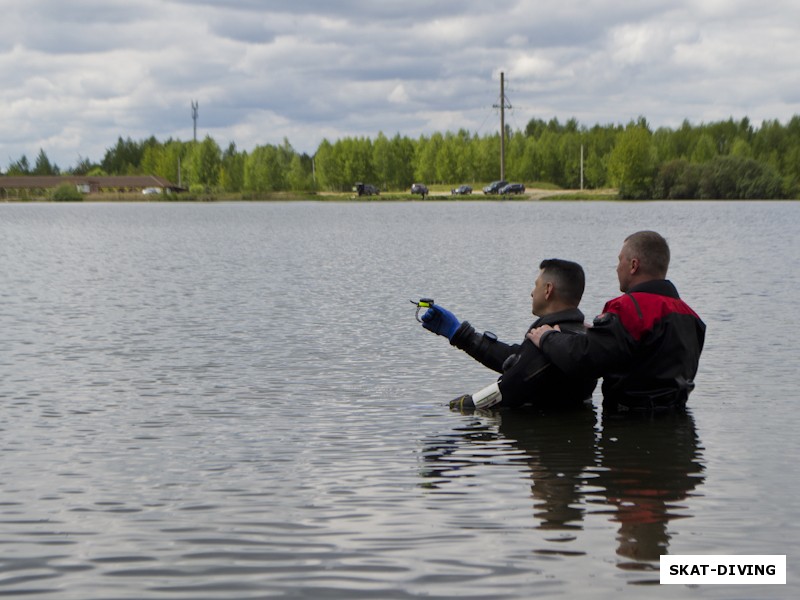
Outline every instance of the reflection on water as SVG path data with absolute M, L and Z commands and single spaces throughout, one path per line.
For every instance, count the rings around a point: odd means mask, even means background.
M 660 555 L 668 553 L 670 537 L 667 524 L 674 519 L 691 516 L 691 508 L 687 501 L 704 481 L 701 448 L 691 413 L 666 416 L 650 420 L 604 418 L 598 453 L 601 467 L 597 483 L 603 490 L 604 503 L 615 508 L 611 518 L 619 524 L 617 555 L 636 561 L 650 561 L 657 563 Z M 636 563 L 622 562 L 619 566 L 636 568 Z
M 500 434 L 513 441 L 513 446 L 524 451 L 525 462 L 530 470 L 532 495 L 538 527 L 542 529 L 559 530 L 579 529 L 586 510 L 583 499 L 592 476 L 590 472 L 596 463 L 597 443 L 597 420 L 592 406 L 564 413 L 544 414 L 507 413 L 501 417 L 498 430 Z
M 660 555 L 669 553 L 669 521 L 693 516 L 689 500 L 704 481 L 701 447 L 691 412 L 648 418 L 603 416 L 600 428 L 594 407 L 588 406 L 579 410 L 549 414 L 531 411 L 476 411 L 474 418 L 448 435 L 425 441 L 424 488 L 444 488 L 453 478 L 470 477 L 470 467 L 498 460 L 489 449 L 503 449 L 517 463 L 524 464 L 530 480 L 534 527 L 539 529 L 574 533 L 560 536 L 560 540 L 572 540 L 576 532 L 581 530 L 586 513 L 607 515 L 608 520 L 617 524 L 616 544 L 617 564 L 620 569 L 658 571 Z M 544 550 L 536 550 L 542 554 L 579 555 L 584 552 Z

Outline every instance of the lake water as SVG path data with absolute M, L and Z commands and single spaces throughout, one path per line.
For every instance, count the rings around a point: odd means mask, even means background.
M 0 596 L 67 599 L 368 598 L 791 598 L 796 597 L 800 494 L 795 461 L 799 455 L 799 203 L 652 203 L 504 202 L 323 203 L 210 204 L 0 204 Z M 616 257 L 624 236 L 645 227 L 665 234 L 673 250 L 670 278 L 709 327 L 689 416 L 638 422 L 605 420 L 599 409 L 559 416 L 501 413 L 465 415 L 448 410 L 448 400 L 490 384 L 495 375 L 418 325 L 409 299 L 431 296 L 458 316 L 511 342 L 520 341 L 532 319 L 529 294 L 541 259 L 556 256 L 580 261 L 589 275 L 582 308 L 590 319 L 617 293 Z M 658 556 L 662 554 L 787 554 L 788 586 L 658 586 Z

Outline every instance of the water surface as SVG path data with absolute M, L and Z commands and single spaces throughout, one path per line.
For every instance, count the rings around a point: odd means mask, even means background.
M 446 598 L 793 597 L 788 586 L 657 586 L 659 554 L 787 554 L 790 583 L 798 550 L 797 416 L 798 390 L 798 206 L 794 203 L 698 203 L 430 202 L 407 203 L 113 204 L 2 204 L 0 212 L 0 595 L 36 598 Z M 617 292 L 615 259 L 624 236 L 644 227 L 661 231 L 672 244 L 671 279 L 709 327 L 689 416 L 648 422 L 610 421 L 597 409 L 565 415 L 497 413 L 462 415 L 447 409 L 450 398 L 485 387 L 494 375 L 416 323 L 409 299 L 430 295 L 458 316 L 509 341 L 519 341 L 531 321 L 529 293 L 541 259 L 557 256 L 580 261 L 589 275 L 582 308 L 591 317 Z

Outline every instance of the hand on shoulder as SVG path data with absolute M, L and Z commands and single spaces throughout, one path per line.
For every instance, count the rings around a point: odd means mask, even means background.
M 533 342 L 535 346 L 541 348 L 541 341 L 544 336 L 549 333 L 555 331 L 560 332 L 561 330 L 558 324 L 554 327 L 548 325 L 544 325 L 532 329 L 526 334 L 526 338 Z

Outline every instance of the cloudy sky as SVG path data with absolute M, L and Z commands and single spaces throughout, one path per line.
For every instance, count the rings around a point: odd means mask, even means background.
M 222 147 L 233 141 L 243 150 L 288 139 L 297 151 L 313 153 L 322 139 L 397 133 L 410 136 L 463 128 L 484 135 L 499 128 L 499 77 L 505 71 L 509 103 L 507 124 L 522 130 L 531 118 L 577 118 L 582 125 L 625 123 L 642 115 L 655 127 L 747 117 L 756 125 L 765 119 L 787 120 L 800 112 L 800 1 L 794 0 L 209 0 L 0 0 L 0 171 L 24 154 L 33 162 L 40 148 L 63 169 L 76 165 L 79 156 L 98 162 L 119 137 L 192 139 L 191 101 L 199 102 L 198 139 L 210 134 Z

